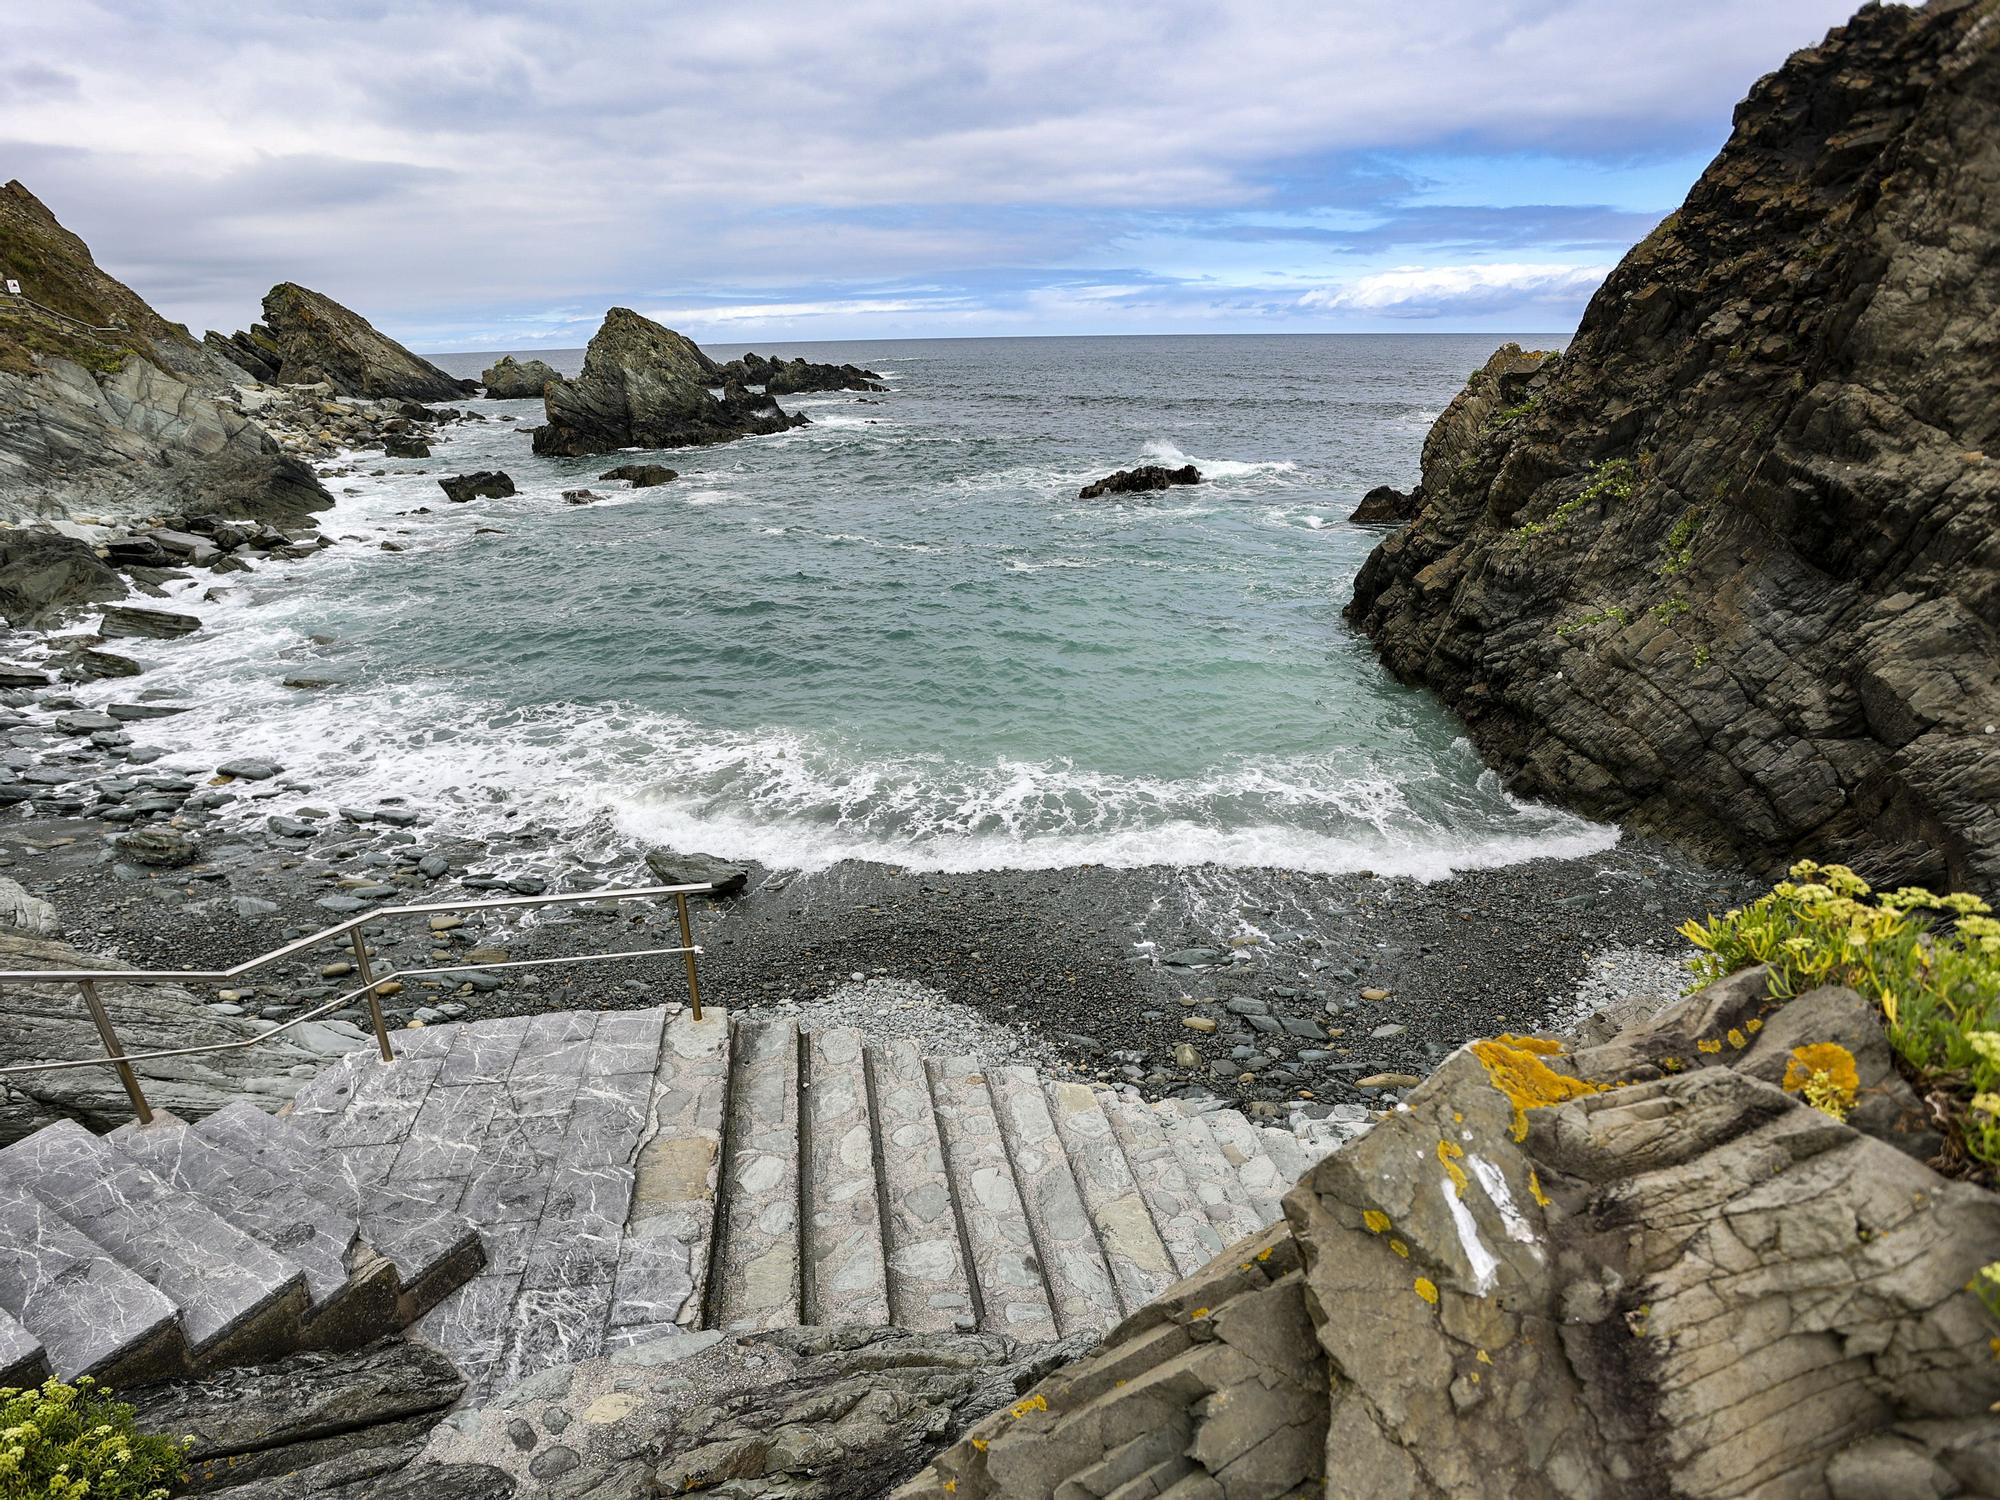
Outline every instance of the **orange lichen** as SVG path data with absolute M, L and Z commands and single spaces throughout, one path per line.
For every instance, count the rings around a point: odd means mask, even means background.
M 1856 1061 L 1852 1053 L 1838 1043 L 1808 1044 L 1792 1050 L 1782 1082 L 1784 1091 L 1800 1095 L 1805 1102 L 1838 1120 L 1844 1120 L 1856 1101 L 1860 1085 Z
M 1388 1215 L 1375 1209 L 1364 1210 L 1363 1217 L 1364 1226 L 1372 1233 L 1379 1234 L 1387 1230 L 1392 1223 Z
M 1513 1106 L 1512 1137 L 1517 1141 L 1525 1140 L 1527 1133 L 1526 1111 L 1605 1091 L 1602 1085 L 1557 1072 L 1541 1059 L 1561 1054 L 1563 1044 L 1552 1039 L 1503 1035 L 1471 1043 L 1471 1050 L 1488 1071 L 1490 1082 L 1506 1096 Z
M 1439 1291 L 1435 1284 L 1427 1278 L 1419 1276 L 1414 1280 L 1414 1290 L 1421 1299 L 1434 1306 L 1439 1302 Z
M 1464 1156 L 1463 1150 L 1451 1142 L 1440 1140 L 1436 1150 L 1437 1158 L 1453 1185 L 1456 1195 L 1462 1199 L 1465 1195 L 1469 1180 L 1465 1171 L 1458 1163 Z
M 1261 1263 L 1269 1260 L 1273 1253 L 1275 1247 L 1267 1246 L 1255 1254 L 1255 1260 Z

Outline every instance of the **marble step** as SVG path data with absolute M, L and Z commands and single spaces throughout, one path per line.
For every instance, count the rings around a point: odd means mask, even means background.
M 87 1374 L 109 1383 L 135 1384 L 180 1373 L 187 1361 L 187 1348 L 174 1304 L 137 1274 L 104 1254 L 97 1245 L 35 1194 L 9 1177 L 0 1176 L 0 1308 L 41 1347 L 52 1373 L 68 1381 Z
M 1202 1114 L 1183 1107 L 1182 1101 L 1168 1099 L 1154 1106 L 1168 1139 L 1180 1157 L 1184 1173 L 1225 1246 L 1254 1233 L 1271 1220 L 1260 1216 L 1251 1202 L 1240 1176 L 1232 1167 Z
M 925 1064 L 914 1042 L 893 1040 L 867 1049 L 885 1206 L 887 1286 L 893 1323 L 920 1331 L 969 1330 L 976 1326 L 972 1289 L 958 1228 L 958 1219 Z
M 1032 1342 L 1057 1338 L 1057 1318 L 1024 1203 L 979 1062 L 968 1055 L 929 1062 L 928 1067 L 944 1155 L 968 1252 L 982 1328 Z
M 1129 1096 L 1107 1092 L 1098 1095 L 1158 1231 L 1181 1277 L 1193 1273 L 1218 1255 L 1225 1245 L 1188 1178 L 1180 1154 L 1168 1139 L 1162 1121 L 1144 1103 Z
M 1123 1312 L 1130 1313 L 1159 1296 L 1178 1276 L 1177 1268 L 1158 1231 L 1136 1179 L 1102 1104 L 1087 1084 L 1052 1079 L 1046 1088 L 1051 1114 L 1106 1257 Z
M 733 1039 L 727 1140 L 714 1293 L 717 1326 L 734 1331 L 798 1326 L 801 1317 L 800 1296 L 799 1152 L 799 1030 L 793 1023 L 738 1022 Z
M 1091 1215 L 1084 1202 L 1074 1168 L 1056 1128 L 1039 1076 L 1027 1066 L 1005 1066 L 988 1070 L 987 1083 L 1015 1179 L 1020 1191 L 1058 1325 L 1063 1334 L 1107 1329 L 1120 1319 L 1123 1308 Z
M 888 1324 L 890 1314 L 875 1152 L 876 1122 L 871 1104 L 862 1034 L 853 1028 L 831 1028 L 806 1034 L 803 1125 L 808 1137 L 804 1199 L 808 1206 L 803 1263 L 803 1321 L 811 1324 Z
M 0 1387 L 23 1388 L 41 1383 L 52 1371 L 47 1351 L 42 1341 L 9 1313 L 0 1309 Z
M 203 1363 L 238 1363 L 278 1355 L 298 1347 L 307 1304 L 305 1271 L 295 1262 L 269 1249 L 192 1197 L 179 1192 L 137 1164 L 120 1159 L 113 1146 L 71 1121 L 51 1125 L 0 1152 L 0 1177 L 35 1195 L 92 1241 L 99 1250 L 161 1292 L 174 1305 L 191 1354 Z

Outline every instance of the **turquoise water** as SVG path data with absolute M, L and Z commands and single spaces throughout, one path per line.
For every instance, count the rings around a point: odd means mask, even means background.
M 234 598 L 200 607 L 213 628 L 163 650 L 201 678 L 204 710 L 168 722 L 192 765 L 217 750 L 270 752 L 334 800 L 397 794 L 452 807 L 468 823 L 542 822 L 602 841 L 643 838 L 807 868 L 855 855 L 932 868 L 1209 861 L 1420 873 L 1604 846 L 1609 831 L 1505 795 L 1436 704 L 1393 683 L 1339 616 L 1354 572 L 1380 533 L 1343 520 L 1366 487 L 1412 481 L 1424 430 L 1497 338 L 1394 335 L 937 341 L 804 346 L 799 351 L 884 371 L 890 395 L 788 398 L 814 425 L 781 436 L 660 455 L 682 478 L 652 491 L 598 483 L 599 503 L 572 507 L 560 497 L 620 459 L 545 460 L 527 452 L 539 402 L 467 402 L 492 420 L 453 427 L 428 463 L 362 458 L 325 530 L 347 541 L 309 564 L 261 572 Z M 1158 495 L 1080 502 L 1080 484 L 1142 461 L 1198 464 L 1208 482 Z M 462 506 L 445 503 L 435 477 L 488 466 L 508 470 L 522 493 Z M 307 663 L 350 679 L 331 691 L 285 690 L 278 679 Z M 445 356 L 446 368 L 475 375 L 488 356 Z M 542 356 L 573 370 L 578 352 Z

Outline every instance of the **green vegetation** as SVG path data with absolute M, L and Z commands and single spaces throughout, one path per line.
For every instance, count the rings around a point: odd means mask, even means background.
M 1537 402 L 1538 397 L 1531 395 L 1520 402 L 1497 410 L 1488 417 L 1488 426 L 1496 431 L 1503 430 L 1512 425 L 1532 411 Z
M 1769 966 L 1768 992 L 1784 1000 L 1825 984 L 1844 984 L 1878 1003 L 1890 1041 L 1921 1093 L 1942 1111 L 1951 1138 L 1947 1151 L 1968 1164 L 1968 1175 L 1990 1179 L 2000 1172 L 2000 925 L 1985 902 L 1965 892 L 1942 896 L 1913 887 L 1880 894 L 1846 867 L 1807 861 L 1792 866 L 1791 877 L 1755 902 L 1704 923 L 1689 921 L 1680 931 L 1703 952 L 1692 962 L 1699 987 L 1757 963 Z
M 112 1401 L 85 1376 L 71 1386 L 53 1378 L 34 1389 L 0 1388 L 0 1500 L 165 1500 L 186 1475 L 185 1447 L 193 1442 L 136 1432 L 132 1407 Z
M 1629 498 L 1635 486 L 1635 470 L 1631 460 L 1617 459 L 1590 466 L 1588 481 L 1578 494 L 1559 504 L 1544 522 L 1526 522 L 1513 530 L 1512 535 L 1518 540 L 1526 540 L 1543 533 L 1560 530 L 1568 521 L 1587 507 L 1602 502 L 1612 502 Z
M 1705 512 L 1698 507 L 1685 512 L 1669 531 L 1665 539 L 1667 555 L 1656 573 L 1663 580 L 1682 575 L 1693 565 L 1693 541 L 1705 518 Z
M 1606 622 L 1615 622 L 1622 627 L 1630 623 L 1630 613 L 1625 607 L 1615 605 L 1556 626 L 1556 633 L 1559 638 L 1567 640 L 1569 636 L 1580 630 Z
M 1653 605 L 1652 614 L 1663 623 L 1669 622 L 1681 615 L 1688 613 L 1690 609 L 1689 602 L 1684 598 L 1677 596 Z
M 1696 647 L 1693 656 L 1694 665 L 1699 669 L 1704 668 L 1709 664 L 1711 657 L 1711 650 L 1708 644 L 1702 643 Z

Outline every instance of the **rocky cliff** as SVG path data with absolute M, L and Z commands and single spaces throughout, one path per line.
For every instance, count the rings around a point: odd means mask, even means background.
M 534 452 L 579 456 L 630 447 L 657 448 L 717 443 L 748 435 L 778 432 L 805 421 L 785 414 L 770 396 L 753 394 L 682 335 L 625 308 L 612 308 L 587 348 L 583 371 L 577 378 L 550 380 L 544 393 L 548 424 L 533 430 Z
M 62 520 L 81 513 L 110 518 L 193 508 L 273 522 L 293 521 L 332 502 L 310 472 L 229 401 L 231 382 L 244 376 L 95 265 L 88 248 L 17 181 L 0 188 L 0 268 L 22 284 L 22 296 L 0 296 L 0 521 Z
M 2000 261 L 2000 6 L 1993 0 L 1941 0 L 1921 9 L 1871 7 L 1759 83 L 1738 109 L 1732 137 L 1677 211 L 1622 261 L 1590 303 L 1574 341 L 1557 361 L 1506 350 L 1443 415 L 1425 447 L 1419 514 L 1379 546 L 1359 574 L 1349 612 L 1399 677 L 1439 692 L 1516 788 L 1775 867 L 1798 851 L 1838 855 L 1878 880 L 2000 888 Z
M 264 322 L 225 338 L 211 331 L 205 340 L 209 349 L 234 361 L 262 381 L 289 384 L 325 383 L 341 395 L 374 399 L 395 399 L 425 402 L 450 400 L 474 390 L 474 384 L 456 379 L 375 329 L 366 319 L 324 295 L 292 283 L 280 283 L 263 298 Z

